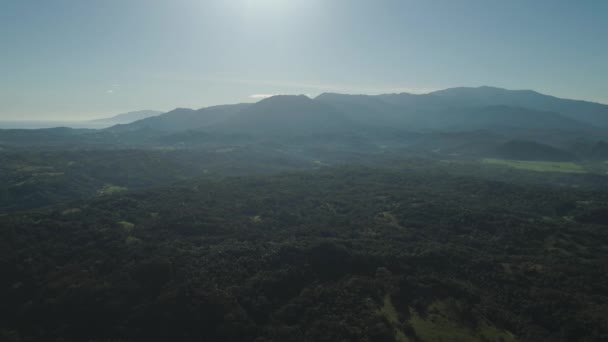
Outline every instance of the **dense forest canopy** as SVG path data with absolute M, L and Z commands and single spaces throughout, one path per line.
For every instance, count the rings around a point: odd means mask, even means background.
M 366 167 L 341 167 L 268 176 L 191 181 L 153 190 L 125 192 L 37 211 L 1 217 L 2 317 L 4 338 L 24 341 L 43 338 L 77 340 L 91 339 L 261 341 L 312 340 L 427 341 L 435 338 L 484 341 L 603 340 L 608 332 L 605 319 L 608 308 L 608 284 L 603 280 L 608 266 L 608 237 L 605 225 L 608 214 L 608 197 L 605 192 L 507 183 L 454 174 L 426 163 L 422 169 L 414 161 L 393 171 Z

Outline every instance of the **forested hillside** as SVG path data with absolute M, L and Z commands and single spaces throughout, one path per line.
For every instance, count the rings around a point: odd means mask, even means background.
M 601 341 L 607 337 L 608 285 L 604 280 L 608 262 L 608 195 L 594 191 L 512 184 L 457 175 L 427 166 L 422 170 L 414 165 L 395 170 L 355 167 L 330 168 L 312 172 L 191 182 L 149 191 L 119 193 L 88 201 L 74 202 L 51 209 L 0 217 L 1 314 L 0 332 L 6 341 L 55 340 L 111 340 L 318 341 L 432 341 L 438 339 L 468 341 Z

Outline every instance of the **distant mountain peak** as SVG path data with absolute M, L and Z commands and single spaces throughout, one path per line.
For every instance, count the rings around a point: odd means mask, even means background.
M 500 91 L 506 90 L 506 89 L 499 87 L 485 85 L 481 85 L 483 86 L 479 86 L 475 88 L 480 89 L 485 89 L 498 90 L 502 90 Z
M 275 95 L 259 101 L 258 104 L 264 104 L 269 103 L 267 104 L 273 103 L 271 104 L 290 103 L 299 103 L 312 102 L 313 100 L 307 96 L 305 95 Z
M 162 132 L 177 132 L 204 128 L 210 131 L 233 131 L 270 134 L 308 134 L 318 132 L 343 131 L 368 127 L 398 128 L 412 130 L 448 130 L 489 129 L 507 131 L 518 129 L 549 129 L 569 132 L 573 131 L 588 132 L 595 126 L 608 127 L 608 106 L 586 102 L 561 99 L 528 90 L 511 90 L 485 85 L 477 87 L 466 87 L 450 88 L 426 94 L 413 94 L 407 93 L 375 95 L 354 95 L 326 92 L 313 99 L 305 95 L 276 95 L 254 103 L 209 107 L 196 110 L 184 108 L 177 108 L 165 114 L 115 129 L 126 130 L 146 129 Z
M 471 87 L 464 86 L 462 87 L 456 87 L 448 88 L 430 93 L 430 94 L 443 95 L 464 95 L 462 94 L 471 95 L 484 96 L 498 94 L 523 94 L 525 93 L 539 95 L 544 95 L 532 90 L 526 89 L 512 90 L 494 86 L 482 85 L 483 86 Z
M 163 112 L 159 111 L 149 110 L 142 110 L 138 111 L 134 111 L 116 115 L 111 117 L 93 120 L 90 122 L 95 123 L 107 123 L 111 124 L 128 123 L 162 114 Z
M 180 108 L 178 107 L 164 114 L 165 115 L 173 115 L 187 113 L 191 113 L 196 111 L 194 109 L 186 108 Z
M 317 108 L 322 105 L 322 104 L 304 95 L 279 95 L 264 99 L 252 105 L 251 109 L 264 112 L 266 111 L 275 112 L 292 112 L 313 111 Z

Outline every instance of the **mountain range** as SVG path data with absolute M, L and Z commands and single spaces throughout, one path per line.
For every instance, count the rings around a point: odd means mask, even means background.
M 197 109 L 179 108 L 159 115 L 153 111 L 134 112 L 96 121 L 103 129 L 0 130 L 0 149 L 12 150 L 35 146 L 42 149 L 86 147 L 91 148 L 112 148 L 119 146 L 130 148 L 178 149 L 189 148 L 220 149 L 247 146 L 302 157 L 305 150 L 307 158 L 316 158 L 322 153 L 333 153 L 334 157 L 341 158 L 344 152 L 355 153 L 409 150 L 426 155 L 433 153 L 474 158 L 500 156 L 518 156 L 523 159 L 540 158 L 546 153 L 549 160 L 597 159 L 606 154 L 605 142 L 608 138 L 608 105 L 553 97 L 529 90 L 509 90 L 485 86 L 476 88 L 453 88 L 420 95 L 407 93 L 375 95 L 354 95 L 325 93 L 313 98 L 302 95 L 281 95 L 267 98 L 255 103 L 228 104 Z
M 535 130 L 592 133 L 608 127 L 608 105 L 582 101 L 562 99 L 527 90 L 509 90 L 485 86 L 476 88 L 453 88 L 420 95 L 406 93 L 377 95 L 352 95 L 325 93 L 311 99 L 305 96 L 275 96 L 255 103 L 217 106 L 195 110 L 189 109 L 177 109 L 162 115 L 108 128 L 109 131 L 118 132 L 145 130 L 169 133 L 201 129 L 215 131 L 244 131 L 249 133 L 298 135 L 334 131 L 354 131 L 375 128 L 387 128 L 411 131 L 467 131 L 481 129 L 497 131 L 524 131 Z
M 111 117 L 107 118 L 98 119 L 89 121 L 91 123 L 105 125 L 110 125 L 125 124 L 144 119 L 156 116 L 164 113 L 160 111 L 150 110 L 141 110 L 139 111 L 134 111 L 116 115 Z

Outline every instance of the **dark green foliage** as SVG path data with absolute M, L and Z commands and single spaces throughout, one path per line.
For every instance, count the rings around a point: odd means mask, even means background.
M 226 176 L 248 173 L 265 173 L 277 170 L 290 170 L 310 164 L 271 153 L 256 153 L 241 147 L 230 153 L 220 153 L 215 150 L 179 151 L 133 150 L 60 151 L 0 153 L 0 213 L 47 206 L 61 202 L 106 195 L 114 191 L 139 189 L 169 184 L 193 178 L 206 178 Z
M 548 145 L 546 145 L 531 141 L 509 141 L 499 146 L 490 152 L 489 155 L 505 159 L 516 160 L 547 161 L 572 161 L 577 159 L 575 156 L 567 152 Z
M 600 141 L 593 145 L 591 149 L 591 157 L 595 159 L 604 161 L 608 160 L 608 144 L 604 141 Z
M 608 284 L 605 280 L 608 262 L 608 233 L 604 219 L 608 198 L 603 192 L 507 183 L 448 172 L 438 164 L 413 160 L 406 166 L 388 170 L 360 167 L 345 167 L 267 176 L 192 181 L 165 188 L 116 194 L 42 210 L 0 217 L 0 329 L 2 336 L 17 341 L 49 340 L 140 341 L 395 341 L 399 335 L 414 341 L 425 336 L 419 321 L 439 315 L 433 307 L 442 307 L 460 332 L 476 336 L 490 324 L 493 329 L 512 332 L 521 341 L 601 341 L 608 335 Z

